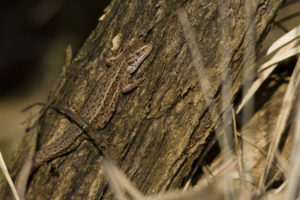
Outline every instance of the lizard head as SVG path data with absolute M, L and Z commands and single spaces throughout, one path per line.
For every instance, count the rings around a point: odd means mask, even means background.
M 150 53 L 152 49 L 152 45 L 150 44 L 145 44 L 132 53 L 127 57 L 127 62 L 128 66 L 127 71 L 131 74 L 135 72 L 145 59 Z

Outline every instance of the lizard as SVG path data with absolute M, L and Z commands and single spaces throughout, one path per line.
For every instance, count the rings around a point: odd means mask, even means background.
M 129 81 L 136 70 L 138 69 L 151 52 L 152 48 L 152 44 L 144 44 L 133 52 L 128 54 L 120 53 L 116 56 L 109 57 L 105 61 L 108 66 L 114 66 L 118 69 L 114 75 L 105 86 L 104 91 L 94 96 L 97 100 L 93 105 L 86 104 L 86 106 L 90 106 L 89 110 L 90 120 L 87 122 L 82 118 L 71 112 L 66 109 L 56 107 L 49 104 L 43 104 L 49 107 L 58 113 L 63 115 L 83 130 L 72 132 L 72 129 L 67 131 L 59 138 L 37 151 L 32 158 L 27 158 L 15 180 L 15 184 L 20 197 L 24 199 L 28 180 L 31 174 L 44 163 L 70 151 L 77 147 L 84 138 L 82 136 L 84 132 L 89 136 L 96 145 L 103 156 L 103 152 L 101 152 L 101 148 L 106 146 L 107 144 L 106 140 L 99 141 L 97 134 L 97 130 L 103 129 L 109 121 L 115 111 L 118 100 L 122 94 L 127 93 L 135 89 L 145 78 L 145 76 L 131 82 Z

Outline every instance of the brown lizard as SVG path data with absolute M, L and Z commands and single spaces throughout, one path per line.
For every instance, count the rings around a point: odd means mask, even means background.
M 132 82 L 129 82 L 132 75 L 135 72 L 150 53 L 152 49 L 152 44 L 145 44 L 133 52 L 125 55 L 123 53 L 105 60 L 108 66 L 115 65 L 118 69 L 114 76 L 110 78 L 109 82 L 105 85 L 104 90 L 90 97 L 91 101 L 87 103 L 88 116 L 78 117 L 73 113 L 64 109 L 60 109 L 54 106 L 47 105 L 57 112 L 73 119 L 77 126 L 81 128 L 83 131 L 74 131 L 76 127 L 67 130 L 61 137 L 37 151 L 33 157 L 26 160 L 19 173 L 15 181 L 16 187 L 21 199 L 24 199 L 28 179 L 35 169 L 39 168 L 42 164 L 76 148 L 80 142 L 85 138 L 80 136 L 85 132 L 97 146 L 102 155 L 101 147 L 106 146 L 106 140 L 99 141 L 95 130 L 104 128 L 112 116 L 116 108 L 117 102 L 120 96 L 124 93 L 128 93 L 137 87 L 145 78 L 143 77 Z M 89 122 L 85 122 L 82 118 L 90 118 Z

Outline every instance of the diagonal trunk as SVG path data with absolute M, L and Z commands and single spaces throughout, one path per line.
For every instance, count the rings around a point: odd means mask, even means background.
M 117 70 L 117 66 L 108 69 L 103 62 L 108 57 L 124 50 L 128 52 L 133 52 L 138 44 L 151 43 L 153 49 L 149 56 L 135 74 L 133 78 L 147 77 L 136 90 L 122 96 L 118 99 L 117 106 L 110 120 L 103 129 L 99 130 L 99 135 L 104 136 L 110 144 L 104 152 L 121 167 L 143 193 L 150 194 L 173 188 L 180 188 L 190 179 L 193 168 L 193 164 L 205 149 L 207 141 L 212 137 L 215 120 L 221 113 L 210 113 L 207 106 L 212 103 L 205 101 L 204 88 L 200 86 L 200 82 L 190 49 L 181 24 L 178 19 L 178 12 L 186 12 L 192 31 L 196 33 L 195 40 L 203 58 L 202 62 L 206 70 L 206 75 L 212 86 L 210 93 L 215 99 L 217 108 L 221 108 L 221 102 L 222 64 L 228 63 L 232 73 L 232 91 L 235 98 L 242 85 L 242 60 L 244 46 L 249 45 L 249 41 L 245 41 L 245 20 L 244 3 L 240 1 L 226 1 L 228 9 L 221 20 L 218 11 L 218 1 L 200 0 L 182 1 L 149 1 L 135 0 L 121 1 L 113 0 L 104 15 L 100 17 L 98 25 L 88 38 L 79 52 L 66 67 L 65 72 L 60 78 L 57 85 L 49 95 L 49 101 L 60 107 L 68 108 L 82 117 L 86 120 L 90 120 L 89 112 L 94 109 L 92 101 L 101 100 L 102 87 Z M 31 176 L 26 195 L 26 199 L 107 199 L 112 197 L 107 189 L 107 184 L 100 169 L 101 156 L 91 141 L 79 136 L 81 140 L 73 151 L 60 155 L 46 163 L 42 164 Z M 67 132 L 70 134 L 81 131 L 78 127 L 53 111 L 49 110 L 40 118 L 40 128 L 37 147 L 37 151 Z M 259 47 L 282 1 L 272 0 L 258 2 L 256 10 L 256 46 Z M 221 28 L 224 20 L 230 32 L 225 56 L 220 41 L 223 35 Z M 20 149 L 15 162 L 16 170 L 11 174 L 16 174 L 26 156 Z M 20 148 L 26 151 L 26 142 L 31 135 L 29 133 Z M 0 191 L 1 195 L 10 193 L 7 188 Z

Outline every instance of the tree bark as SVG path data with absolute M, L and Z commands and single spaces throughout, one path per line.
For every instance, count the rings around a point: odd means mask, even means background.
M 218 10 L 218 1 L 205 0 L 177 1 L 154 1 L 132 0 L 125 1 L 113 0 L 99 20 L 98 24 L 76 56 L 66 68 L 65 74 L 59 78 L 57 85 L 49 96 L 49 102 L 62 107 L 69 108 L 82 116 L 88 116 L 88 106 L 90 97 L 100 90 L 101 82 L 115 69 L 107 68 L 104 63 L 105 58 L 123 50 L 128 51 L 133 50 L 137 44 L 146 43 L 151 43 L 153 47 L 152 52 L 134 76 L 135 78 L 143 75 L 147 77 L 140 87 L 128 94 L 124 95 L 119 99 L 115 113 L 105 128 L 98 131 L 109 140 L 110 146 L 105 153 L 118 165 L 143 193 L 147 195 L 174 188 L 182 187 L 190 177 L 195 163 L 205 148 L 208 140 L 212 137 L 215 124 L 212 119 L 220 117 L 209 112 L 200 84 L 188 45 L 181 25 L 178 20 L 178 12 L 184 10 L 188 15 L 188 19 L 196 36 L 196 43 L 203 57 L 203 63 L 207 72 L 206 76 L 212 83 L 212 93 L 216 101 L 216 107 L 221 107 L 222 61 L 218 58 L 222 56 L 222 48 L 219 44 L 222 37 L 221 24 L 224 20 L 220 18 Z M 102 158 L 90 140 L 83 140 L 79 146 L 73 151 L 58 157 L 42 165 L 31 177 L 26 195 L 26 199 L 111 199 L 112 197 L 100 166 Z M 248 45 L 250 41 L 245 41 L 245 22 L 244 1 L 226 1 L 228 9 L 225 15 L 230 32 L 230 39 L 226 54 L 232 74 L 232 87 L 233 95 L 235 98 L 242 85 L 243 48 Z M 80 131 L 74 124 L 67 122 L 65 118 L 49 110 L 41 117 L 37 149 L 41 149 L 46 144 L 50 143 L 63 134 L 61 125 L 73 127 L 74 131 Z M 259 0 L 256 9 L 256 46 L 259 47 L 265 35 L 269 29 L 275 14 L 282 2 L 277 0 Z M 32 136 L 28 134 L 16 155 L 12 166 L 17 166 L 11 171 L 14 177 L 26 156 L 26 141 Z M 11 193 L 7 188 L 1 190 L 0 196 Z

